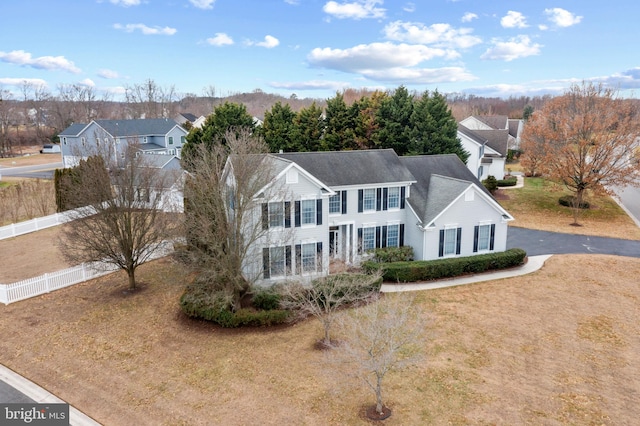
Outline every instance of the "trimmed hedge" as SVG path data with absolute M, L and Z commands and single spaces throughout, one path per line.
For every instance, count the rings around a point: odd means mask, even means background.
M 409 246 L 403 246 L 399 247 L 393 247 L 379 248 L 375 249 L 373 257 L 371 260 L 373 262 L 383 263 L 387 263 L 403 261 L 414 261 L 414 256 L 413 247 Z
M 570 195 L 567 195 L 560 197 L 558 201 L 560 205 L 568 207 L 576 207 L 574 206 L 575 200 L 575 196 Z M 579 205 L 578 208 L 583 209 L 588 209 L 590 208 L 590 204 L 586 201 L 583 200 Z
M 494 270 L 498 270 L 518 266 L 524 263 L 526 253 L 523 249 L 514 248 L 503 252 L 491 253 L 465 257 L 450 258 L 427 261 L 399 262 L 384 264 L 372 262 L 366 262 L 362 265 L 364 270 L 374 270 L 382 268 L 384 281 L 391 282 L 406 282 L 427 281 L 448 278 Z
M 499 180 L 497 180 L 497 183 L 498 187 L 506 187 L 515 186 L 517 183 L 517 177 L 513 176 L 505 179 Z
M 263 310 L 259 309 L 240 309 L 234 312 L 229 310 L 228 298 L 224 293 L 215 291 L 205 284 L 196 281 L 192 284 L 188 285 L 180 299 L 180 307 L 185 314 L 190 317 L 210 321 L 227 328 L 233 328 L 245 326 L 268 326 L 286 323 L 290 315 L 289 311 L 278 309 Z M 266 295 L 257 303 L 263 306 L 272 305 L 273 301 L 270 295 Z

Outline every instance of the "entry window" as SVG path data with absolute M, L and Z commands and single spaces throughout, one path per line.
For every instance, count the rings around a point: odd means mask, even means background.
M 362 237 L 362 251 L 365 252 L 375 249 L 375 227 L 369 227 L 363 228 Z
M 309 225 L 311 224 L 316 225 L 316 200 L 301 200 L 301 215 L 302 225 Z
M 400 196 L 400 188 L 398 187 L 391 187 L 389 188 L 388 189 L 388 208 L 391 209 L 395 208 L 399 208 L 400 204 L 399 202 Z
M 376 190 L 372 188 L 370 189 L 364 189 L 363 196 L 363 210 L 366 211 L 375 211 L 375 202 Z
M 303 244 L 302 247 L 301 252 L 302 272 L 316 272 L 317 268 L 316 266 L 317 254 L 317 248 L 316 243 L 311 243 L 309 244 Z

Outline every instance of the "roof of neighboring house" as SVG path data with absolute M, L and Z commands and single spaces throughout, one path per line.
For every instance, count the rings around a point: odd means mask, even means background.
M 520 123 L 524 120 L 518 119 L 509 119 L 508 122 L 509 134 L 515 138 L 519 137 L 518 136 L 518 131 L 520 127 Z
M 193 114 L 189 113 L 180 113 L 179 116 L 181 116 L 188 121 L 192 123 L 196 121 L 198 117 Z
M 59 132 L 59 136 L 77 136 L 86 126 L 86 124 L 80 123 L 74 123 L 60 133 Z
M 509 132 L 507 129 L 502 129 L 498 130 L 474 130 L 472 131 L 487 141 L 486 144 L 488 146 L 492 149 L 496 151 L 502 156 L 506 156 L 508 152 L 508 148 Z
M 180 161 L 177 157 L 173 155 L 163 154 L 151 154 L 143 153 L 142 157 L 144 161 L 144 165 L 148 167 L 163 169 L 167 169 L 180 168 Z
M 489 192 L 455 154 L 405 156 L 399 158 L 402 165 L 408 169 L 417 181 L 412 186 L 408 201 L 415 212 L 425 224 L 431 221 L 456 198 L 468 188 L 470 184 L 475 184 L 481 190 L 491 197 Z
M 317 152 L 302 152 L 274 154 L 276 156 L 294 162 L 326 185 L 331 186 L 342 186 L 385 183 L 402 182 L 414 182 L 415 178 L 400 162 L 399 158 L 393 149 L 339 151 Z
M 474 115 L 473 117 L 478 120 L 494 129 L 506 129 L 507 125 L 508 117 L 503 115 Z
M 162 119 L 143 119 L 121 120 L 94 120 L 95 123 L 102 128 L 113 137 L 143 136 L 158 135 L 165 135 L 175 127 L 183 128 L 174 120 L 161 118 Z M 77 136 L 81 131 L 87 127 L 87 124 L 76 123 L 61 132 L 60 135 L 67 136 Z

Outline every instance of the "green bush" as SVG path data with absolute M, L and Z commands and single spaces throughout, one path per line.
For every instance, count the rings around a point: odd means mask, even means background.
M 364 271 L 382 268 L 384 281 L 391 282 L 410 282 L 434 280 L 484 272 L 492 270 L 498 270 L 522 265 L 526 256 L 526 251 L 515 248 L 506 251 L 472 256 L 442 259 L 427 261 L 398 262 L 381 265 L 370 261 L 362 264 Z
M 498 187 L 498 182 L 494 175 L 489 175 L 486 179 L 482 181 L 482 183 L 489 192 L 493 194 L 497 189 Z
M 373 259 L 372 257 L 371 261 L 381 263 L 388 263 L 402 261 L 410 261 L 414 260 L 414 254 L 412 246 L 403 246 L 401 247 L 391 247 L 381 248 L 375 249 Z
M 289 311 L 277 309 L 266 310 L 244 309 L 240 309 L 233 313 L 229 308 L 230 304 L 229 296 L 223 292 L 212 290 L 212 286 L 203 281 L 196 280 L 195 282 L 187 286 L 183 294 L 180 299 L 180 306 L 183 312 L 189 317 L 207 320 L 228 328 L 234 328 L 244 326 L 267 326 L 286 323 L 290 315 Z M 265 297 L 260 302 L 267 306 L 269 297 Z
M 575 205 L 576 201 L 575 200 L 575 196 L 570 195 L 566 195 L 561 197 L 560 197 L 558 201 L 560 205 L 568 207 L 576 207 Z M 583 200 L 577 207 L 581 209 L 588 209 L 590 208 L 590 204 L 586 201 Z
M 264 310 L 273 310 L 278 309 L 280 302 L 281 297 L 279 293 L 270 288 L 266 289 L 260 288 L 262 289 L 257 290 L 253 296 L 252 301 L 253 306 L 257 309 Z
M 509 177 L 505 179 L 499 180 L 497 180 L 497 186 L 500 187 L 504 187 L 515 186 L 517 183 L 517 177 L 513 176 L 514 177 Z

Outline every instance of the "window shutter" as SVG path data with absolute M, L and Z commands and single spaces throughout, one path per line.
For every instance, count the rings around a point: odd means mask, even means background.
M 295 262 L 296 274 L 298 274 L 298 275 L 302 273 L 301 262 L 301 246 L 302 245 L 299 244 L 295 245 Z
M 341 192 L 341 213 L 343 214 L 347 214 L 347 192 L 348 191 L 344 190 L 342 191 Z
M 406 187 L 402 186 L 400 190 L 400 208 L 403 209 L 405 208 L 405 201 L 406 191 Z
M 301 210 L 300 201 L 295 201 L 294 204 L 294 215 L 295 227 L 300 227 L 301 225 L 301 215 L 300 208 Z
M 376 211 L 381 211 L 382 209 L 382 188 L 377 188 L 376 191 Z
M 490 235 L 490 250 L 494 250 L 494 246 L 495 230 L 495 224 L 491 224 Z
M 475 226 L 474 229 L 474 236 L 473 251 L 474 253 L 478 251 L 478 246 L 479 230 L 479 226 Z
M 387 226 L 382 226 L 381 241 L 381 247 L 383 248 L 387 247 Z
M 291 226 L 291 202 L 285 202 L 285 208 L 284 212 L 285 218 L 284 217 L 285 228 L 290 228 Z
M 382 210 L 388 210 L 388 188 L 384 187 L 382 193 Z
M 262 203 L 262 229 L 265 230 L 269 228 L 268 206 L 268 203 Z
M 404 234 L 405 226 L 404 224 L 400 224 L 399 235 L 399 245 L 400 247 L 404 246 Z
M 362 228 L 358 228 L 357 232 L 358 242 L 357 240 L 358 247 L 357 245 L 358 254 L 362 254 L 363 250 L 362 249 L 363 243 L 362 238 L 363 240 L 363 230 Z
M 444 253 L 444 240 L 445 230 L 443 229 L 440 230 L 439 245 L 439 257 L 443 257 Z
M 291 250 L 291 246 L 287 245 L 285 248 L 285 274 L 287 275 L 291 275 L 292 271 L 291 265 L 292 266 Z
M 323 216 L 322 207 L 322 199 L 317 199 L 316 202 L 316 225 L 321 225 L 322 223 L 322 214 Z
M 377 248 L 381 248 L 381 228 L 380 226 L 376 226 L 375 235 L 375 239 L 376 239 L 375 243 L 375 247 Z
M 322 247 L 322 242 L 317 242 L 317 270 L 322 271 L 323 269 L 322 262 L 323 258 Z
M 364 191 L 363 189 L 359 189 L 358 192 L 358 212 L 361 213 L 363 212 L 363 203 Z
M 461 236 L 462 228 L 457 228 L 456 248 L 456 255 L 459 255 L 461 252 Z
M 270 277 L 270 265 L 269 252 L 269 248 L 263 248 L 263 275 L 264 279 L 269 279 Z

